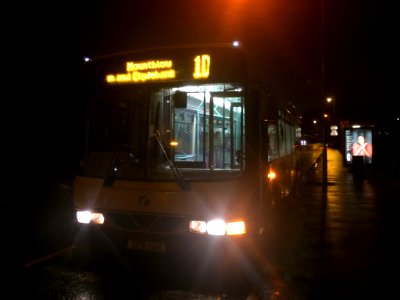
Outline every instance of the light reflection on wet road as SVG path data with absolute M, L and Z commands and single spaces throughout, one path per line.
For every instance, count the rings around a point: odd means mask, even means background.
M 395 183 L 386 181 L 386 179 L 379 180 L 371 170 L 366 170 L 361 178 L 356 177 L 348 167 L 343 166 L 342 156 L 339 151 L 328 149 L 328 181 L 325 187 L 322 183 L 321 169 L 319 167 L 300 192 L 301 196 L 291 208 L 285 208 L 284 213 L 289 213 L 293 218 L 286 216 L 285 220 L 292 220 L 291 224 L 285 223 L 288 240 L 285 254 L 277 255 L 276 264 L 281 266 L 286 277 L 288 285 L 295 286 L 296 292 L 300 292 L 299 299 L 379 299 L 394 286 L 389 286 L 384 278 L 388 276 L 388 265 L 398 263 L 398 259 L 392 249 L 390 232 L 395 232 L 395 216 L 393 212 L 399 208 L 399 203 L 394 201 L 396 194 Z

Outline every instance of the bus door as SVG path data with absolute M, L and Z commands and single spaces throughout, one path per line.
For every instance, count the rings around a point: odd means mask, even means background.
M 212 92 L 210 100 L 210 108 L 206 111 L 210 113 L 208 116 L 209 132 L 214 133 L 209 135 L 209 146 L 210 152 L 208 165 L 221 169 L 235 169 L 242 168 L 244 148 L 243 146 L 244 136 L 244 122 L 243 97 L 240 92 Z

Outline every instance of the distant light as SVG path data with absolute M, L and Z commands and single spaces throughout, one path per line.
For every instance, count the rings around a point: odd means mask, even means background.
M 87 63 L 91 61 L 90 57 L 86 57 L 86 55 L 83 59 L 85 63 Z
M 267 178 L 272 181 L 273 180 L 277 177 L 277 174 L 272 170 L 270 170 L 267 174 Z
M 362 126 L 358 125 L 353 125 L 352 128 L 360 128 Z
M 233 41 L 232 45 L 234 46 L 232 47 L 239 47 L 240 45 L 239 41 Z
M 331 129 L 330 135 L 333 136 L 338 136 L 338 127 L 337 125 L 333 125 L 329 128 Z

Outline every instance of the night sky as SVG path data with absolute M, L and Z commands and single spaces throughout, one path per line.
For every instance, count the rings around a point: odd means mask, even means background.
M 12 21 L 2 26 L 6 31 L 3 37 L 6 56 L 5 65 L 11 65 L 11 72 L 6 75 L 10 80 L 6 116 L 3 120 L 7 133 L 4 137 L 12 156 L 16 156 L 15 147 L 21 152 L 19 160 L 32 161 L 30 152 L 36 154 L 35 167 L 45 161 L 47 165 L 52 165 L 51 160 L 75 163 L 76 147 L 79 141 L 79 119 L 81 108 L 77 94 L 77 74 L 84 55 L 93 56 L 147 47 L 206 42 L 230 42 L 236 39 L 240 41 L 250 64 L 250 71 L 255 78 L 269 82 L 277 95 L 286 102 L 291 102 L 303 113 L 318 109 L 326 95 L 335 98 L 336 116 L 344 120 L 378 120 L 392 118 L 399 114 L 398 105 L 392 95 L 395 85 L 388 84 L 388 67 L 394 60 L 392 46 L 397 36 L 387 8 L 381 0 L 204 0 L 112 1 L 75 1 L 60 2 L 17 4 L 7 11 Z M 324 5 L 324 15 L 320 14 L 322 1 Z
M 276 93 L 282 96 L 285 101 L 294 103 L 302 113 L 315 108 L 325 96 L 332 96 L 336 101 L 336 111 L 346 119 L 373 119 L 380 116 L 370 116 L 372 110 L 376 113 L 384 113 L 387 108 L 377 109 L 378 104 L 388 103 L 384 78 L 388 56 L 388 34 L 390 27 L 387 10 L 382 1 L 376 0 L 237 0 L 198 1 L 159 0 L 161 1 L 126 1 L 121 6 L 119 1 L 95 1 L 82 9 L 83 13 L 79 33 L 80 38 L 77 45 L 78 54 L 94 55 L 158 45 L 206 42 L 229 42 L 235 39 L 240 40 L 250 63 L 251 71 L 255 78 L 269 82 Z

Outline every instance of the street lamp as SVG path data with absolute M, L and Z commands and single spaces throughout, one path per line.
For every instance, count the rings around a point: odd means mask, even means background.
M 335 102 L 333 98 L 331 97 L 327 97 L 326 100 L 327 104 L 332 106 L 332 118 L 334 122 L 336 118 L 335 113 Z

